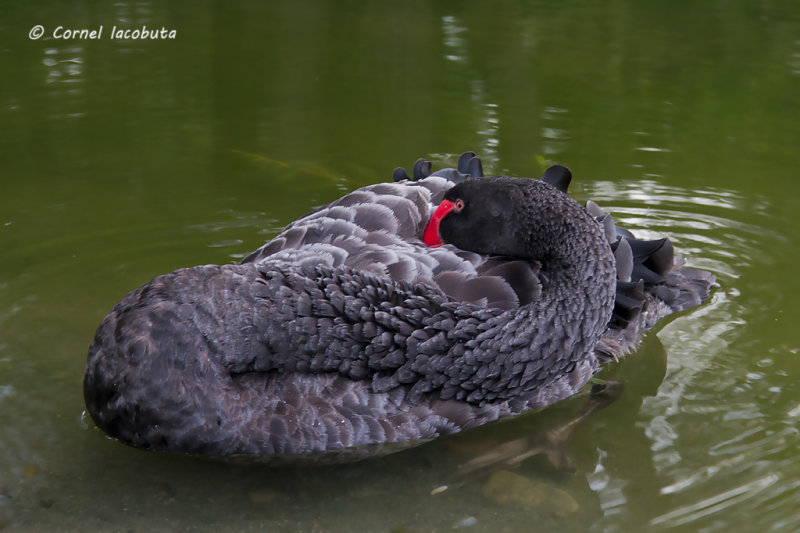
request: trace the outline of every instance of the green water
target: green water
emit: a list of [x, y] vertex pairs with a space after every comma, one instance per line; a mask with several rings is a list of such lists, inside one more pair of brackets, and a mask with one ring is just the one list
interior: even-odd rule
[[[796, 229], [800, 224], [800, 5], [791, 0], [575, 2], [314, 2], [166, 3], [6, 2], [0, 25], [0, 529], [32, 531], [450, 531], [640, 531], [800, 531], [800, 299]], [[567, 164], [575, 173], [574, 196], [594, 199], [642, 237], [669, 235], [690, 264], [715, 271], [721, 284], [708, 305], [668, 322], [646, 338], [640, 350], [604, 373], [626, 383], [624, 396], [580, 426], [569, 443], [574, 472], [560, 471], [538, 456], [512, 471], [568, 493], [579, 509], [557, 514], [550, 505], [501, 504], [482, 495], [482, 480], [433, 498], [428, 493], [480, 447], [564, 423], [582, 407], [584, 399], [571, 399], [544, 411], [377, 460], [320, 469], [268, 469], [139, 452], [107, 439], [83, 416], [81, 382], [87, 348], [101, 317], [128, 291], [159, 274], [194, 264], [231, 262], [256, 248], [291, 220], [353, 188], [390, 178], [392, 169], [424, 156], [441, 166], [468, 148], [481, 154], [487, 172], [538, 176], [543, 161]], [[152, 41], [111, 39], [114, 26], [176, 29], [175, 39]], [[95, 29], [105, 28], [101, 40], [53, 39], [55, 27]], [[32, 41], [27, 33], [41, 23], [46, 36]]]

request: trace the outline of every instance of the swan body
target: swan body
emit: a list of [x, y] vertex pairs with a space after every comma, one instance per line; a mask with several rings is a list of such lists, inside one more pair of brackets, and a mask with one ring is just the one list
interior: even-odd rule
[[565, 194], [571, 175], [564, 167], [553, 167], [540, 179], [481, 176], [480, 161], [468, 152], [459, 161], [459, 168], [430, 173], [429, 164], [418, 162], [411, 180], [402, 169], [395, 170], [395, 181], [361, 188], [290, 224], [282, 233], [237, 264], [197, 266], [162, 275], [128, 294], [103, 320], [90, 347], [84, 386], [87, 409], [99, 427], [111, 436], [138, 448], [207, 455], [251, 454], [302, 461], [380, 453], [553, 403], [578, 392], [604, 363], [632, 349], [644, 331], [664, 315], [700, 304], [715, 281], [711, 274], [682, 267], [668, 240], [638, 241], [591, 203], [585, 208]]

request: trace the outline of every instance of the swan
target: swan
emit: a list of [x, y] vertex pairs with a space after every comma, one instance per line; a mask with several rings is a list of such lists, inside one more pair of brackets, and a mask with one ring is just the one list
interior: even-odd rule
[[553, 166], [539, 179], [483, 175], [481, 160], [469, 151], [459, 158], [458, 167], [431, 172], [431, 164], [421, 159], [415, 163], [411, 178], [402, 167], [394, 170], [394, 181], [363, 187], [289, 224], [279, 235], [236, 264], [195, 266], [159, 276], [126, 295], [102, 321], [90, 346], [83, 386], [87, 412], [107, 435], [140, 449], [215, 456], [249, 455], [298, 461], [360, 457], [383, 453], [557, 402], [578, 392], [603, 365], [634, 349], [643, 332], [665, 316], [703, 303], [716, 283], [713, 274], [685, 267], [667, 239], [640, 241], [590, 202], [584, 207], [566, 194], [572, 175], [566, 167]]

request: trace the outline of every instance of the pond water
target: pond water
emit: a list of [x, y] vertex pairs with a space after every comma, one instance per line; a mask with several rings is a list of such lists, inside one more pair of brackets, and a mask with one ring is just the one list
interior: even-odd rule
[[[352, 2], [290, 2], [109, 3], [13, 1], [4, 5], [0, 28], [0, 423], [0, 529], [34, 531], [449, 531], [642, 531], [800, 531], [800, 305], [797, 233], [800, 220], [800, 5], [790, 0], [691, 2]], [[254, 250], [291, 220], [355, 188], [390, 178], [392, 169], [424, 156], [441, 167], [469, 148], [482, 155], [486, 172], [538, 176], [549, 161], [567, 164], [575, 173], [574, 197], [595, 200], [641, 237], [670, 236], [689, 264], [716, 272], [721, 286], [705, 306], [662, 323], [633, 354], [602, 373], [626, 384], [621, 398], [584, 422], [568, 440], [572, 471], [560, 470], [538, 455], [510, 470], [525, 492], [541, 486], [552, 500], [538, 505], [524, 498], [492, 499], [485, 479], [433, 497], [429, 493], [474, 453], [510, 438], [536, 434], [569, 421], [587, 401], [576, 397], [547, 409], [372, 461], [320, 468], [269, 468], [139, 452], [105, 438], [84, 415], [81, 383], [88, 345], [100, 320], [125, 293], [159, 274], [189, 265], [231, 262]], [[112, 39], [113, 27], [177, 30], [173, 40]], [[56, 27], [92, 30], [103, 25], [101, 39], [54, 39]], [[28, 36], [35, 24], [45, 29], [38, 41]]]

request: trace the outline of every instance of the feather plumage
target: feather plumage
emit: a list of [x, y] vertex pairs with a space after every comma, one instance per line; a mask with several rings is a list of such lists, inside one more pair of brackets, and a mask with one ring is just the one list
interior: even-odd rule
[[[715, 281], [711, 274], [681, 267], [668, 240], [640, 241], [618, 227], [595, 204], [582, 208], [565, 194], [571, 175], [563, 166], [547, 172], [543, 181], [508, 178], [482, 178], [481, 161], [470, 152], [460, 158], [458, 168], [431, 172], [430, 163], [417, 161], [410, 180], [403, 169], [393, 171], [394, 182], [361, 188], [289, 224], [284, 231], [238, 264], [182, 269], [159, 277], [128, 294], [101, 323], [90, 349], [84, 385], [87, 408], [98, 425], [110, 435], [140, 448], [212, 455], [253, 454], [293, 460], [315, 460], [376, 453], [475, 426], [563, 399], [579, 390], [603, 363], [633, 348], [642, 332], [664, 315], [700, 304]], [[494, 252], [470, 241], [499, 229], [479, 225], [459, 242], [428, 249], [420, 239], [436, 207], [447, 195], [497, 191], [497, 198], [477, 202], [476, 210], [501, 219], [507, 197], [513, 200], [510, 218], [519, 221], [495, 238]]]

